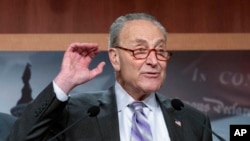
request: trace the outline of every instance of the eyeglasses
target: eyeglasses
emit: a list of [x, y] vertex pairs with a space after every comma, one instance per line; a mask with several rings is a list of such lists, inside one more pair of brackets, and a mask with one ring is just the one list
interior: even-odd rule
[[161, 61], [165, 61], [169, 60], [172, 55], [172, 53], [168, 51], [161, 49], [150, 49], [140, 48], [132, 50], [132, 49], [125, 48], [120, 46], [116, 46], [115, 48], [118, 48], [123, 50], [132, 52], [133, 55], [135, 59], [146, 59], [152, 51], [154, 51], [157, 59]]

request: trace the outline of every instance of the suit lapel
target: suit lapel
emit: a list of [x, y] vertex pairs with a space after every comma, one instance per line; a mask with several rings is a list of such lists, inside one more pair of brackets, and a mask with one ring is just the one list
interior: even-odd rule
[[116, 141], [120, 140], [119, 129], [118, 115], [117, 111], [117, 107], [116, 103], [114, 87], [111, 87], [107, 92], [103, 93], [102, 97], [100, 97], [98, 101], [100, 102], [100, 112], [98, 116], [97, 117], [99, 122], [98, 122], [103, 140], [112, 141]]
[[[119, 124], [118, 117], [116, 100], [115, 95], [114, 87], [111, 87], [108, 91], [104, 92], [100, 98], [98, 100], [100, 104], [100, 112], [97, 117], [98, 118], [98, 122], [100, 129], [102, 140], [112, 141], [116, 141], [120, 140], [119, 128]], [[156, 93], [156, 98], [161, 107], [166, 125], [168, 129], [169, 135], [171, 140], [176, 141], [182, 141], [186, 138], [183, 137], [182, 117], [178, 111], [176, 111], [172, 108], [170, 99], [169, 99], [164, 96], [157, 94]]]
[[180, 114], [172, 108], [170, 99], [168, 99], [164, 96], [157, 94], [156, 93], [156, 98], [159, 103], [162, 110], [166, 125], [168, 129], [169, 135], [171, 140], [176, 141], [183, 141], [184, 139], [183, 134], [182, 116], [180, 116]]

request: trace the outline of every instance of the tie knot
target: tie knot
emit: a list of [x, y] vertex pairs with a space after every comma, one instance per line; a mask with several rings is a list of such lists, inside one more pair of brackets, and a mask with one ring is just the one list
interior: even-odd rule
[[135, 102], [134, 102], [130, 104], [130, 108], [134, 111], [141, 111], [143, 108], [144, 107], [146, 106], [143, 102], [137, 101]]

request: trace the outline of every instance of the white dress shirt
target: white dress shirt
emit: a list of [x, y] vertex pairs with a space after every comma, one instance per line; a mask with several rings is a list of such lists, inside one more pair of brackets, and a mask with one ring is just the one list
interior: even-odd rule
[[[130, 140], [132, 123], [132, 116], [133, 114], [131, 110], [128, 106], [130, 104], [135, 101], [121, 86], [117, 81], [115, 84], [115, 88], [117, 105], [119, 122], [120, 141], [128, 141]], [[147, 115], [149, 123], [151, 128], [153, 139], [155, 141], [170, 141], [170, 139], [164, 118], [160, 107], [156, 100], [155, 95], [153, 92], [149, 97], [142, 101], [149, 108], [143, 108], [145, 114]]]
[[[118, 112], [119, 128], [120, 137], [120, 141], [129, 141], [130, 139], [131, 133], [132, 116], [133, 114], [128, 105], [135, 101], [121, 86], [117, 81], [115, 84], [115, 89], [117, 105]], [[151, 128], [153, 139], [153, 141], [170, 141], [170, 139], [169, 135], [163, 115], [160, 107], [156, 100], [155, 95], [153, 92], [151, 95], [141, 102], [144, 102], [148, 108], [143, 109], [145, 114], [147, 115], [149, 123]], [[69, 98], [68, 97], [62, 89], [56, 85], [56, 84], [53, 80], [53, 85], [54, 91], [56, 94], [57, 99], [61, 101], [65, 101]]]

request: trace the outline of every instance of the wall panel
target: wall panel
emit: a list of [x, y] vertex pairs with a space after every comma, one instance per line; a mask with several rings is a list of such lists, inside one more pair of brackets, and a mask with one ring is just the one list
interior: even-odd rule
[[[108, 34], [102, 33], [104, 34], [95, 34], [90, 34], [0, 34], [0, 43], [1, 41], [0, 51], [59, 51], [63, 51], [67, 48], [70, 43], [75, 42], [94, 42], [99, 44], [101, 50], [107, 50], [108, 42]], [[225, 34], [211, 33], [207, 34], [201, 33], [200, 34], [196, 33], [173, 33], [169, 34], [167, 44], [169, 50], [173, 50], [177, 51], [178, 50], [250, 50], [250, 34], [243, 33]]]
[[115, 18], [126, 13], [133, 12], [144, 12], [149, 13], [157, 17], [170, 32], [175, 33], [245, 33], [250, 32], [250, 7], [249, 9], [250, 1], [246, 0], [167, 0], [138, 0], [134, 1], [114, 0], [64, 0], [0, 0], [0, 33], [107, 33], [110, 25]]

